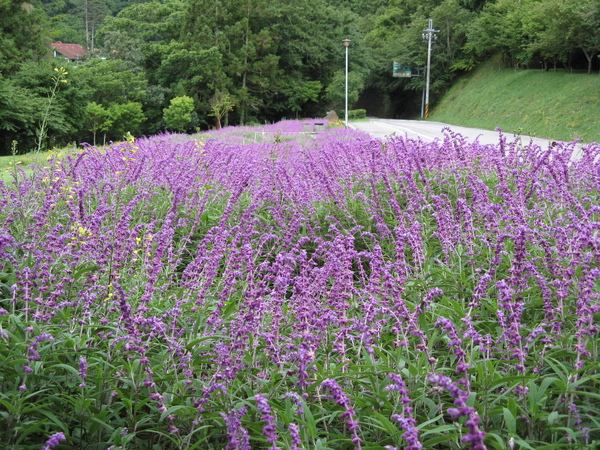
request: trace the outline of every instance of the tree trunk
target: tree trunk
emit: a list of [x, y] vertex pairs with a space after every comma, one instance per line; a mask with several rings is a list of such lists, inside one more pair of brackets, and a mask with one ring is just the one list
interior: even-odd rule
[[88, 7], [88, 0], [84, 0], [84, 16], [85, 24], [86, 44], [86, 48], [89, 52], [90, 50], [90, 41], [89, 28]]
[[[250, 29], [249, 25], [250, 19], [250, 5], [248, 2], [247, 15], [246, 29], [245, 36], [245, 48], [244, 63], [242, 79], [242, 89], [245, 95], [246, 93], [247, 75], [248, 53], [249, 37]], [[240, 113], [240, 124], [243, 126], [245, 122], [246, 112], [247, 106], [247, 102], [243, 102]]]
[[593, 51], [589, 51], [589, 52], [582, 46], [580, 46], [588, 62], [588, 67], [587, 74], [591, 74], [592, 72], [593, 59], [597, 52]]
[[219, 20], [219, 0], [215, 0], [215, 30], [214, 28], [215, 44], [216, 48], [219, 48], [219, 24], [218, 26]]
[[[244, 126], [245, 119], [247, 102], [243, 101], [240, 110], [240, 125]], [[245, 88], [246, 86], [246, 72], [244, 69], [242, 81], [242, 86], [244, 94], [245, 96], [246, 92]]]

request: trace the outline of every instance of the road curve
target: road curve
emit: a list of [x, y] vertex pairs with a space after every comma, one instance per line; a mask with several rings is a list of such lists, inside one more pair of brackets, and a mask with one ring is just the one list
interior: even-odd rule
[[[499, 141], [499, 132], [487, 130], [451, 125], [439, 122], [412, 120], [382, 119], [373, 118], [369, 118], [369, 120], [362, 122], [351, 122], [349, 126], [364, 131], [377, 138], [384, 138], [391, 135], [405, 136], [414, 139], [420, 139], [426, 142], [431, 142], [435, 140], [444, 138], [443, 130], [446, 128], [465, 136], [468, 142], [472, 142], [477, 141], [481, 144], [497, 144]], [[534, 143], [545, 149], [551, 142], [550, 140], [526, 136], [520, 136], [521, 140], [524, 144]], [[510, 142], [518, 137], [513, 133], [508, 131], [503, 131]]]

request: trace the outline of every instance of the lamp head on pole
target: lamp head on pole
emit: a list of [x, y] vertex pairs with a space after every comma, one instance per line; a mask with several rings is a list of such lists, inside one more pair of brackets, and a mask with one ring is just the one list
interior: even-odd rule
[[343, 42], [345, 47], [348, 48], [350, 44], [351, 40], [347, 39], [345, 39], [341, 42]]

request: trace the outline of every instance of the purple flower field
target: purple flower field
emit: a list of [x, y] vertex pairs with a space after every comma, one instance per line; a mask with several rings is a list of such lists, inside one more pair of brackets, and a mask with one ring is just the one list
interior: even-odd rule
[[381, 142], [357, 131], [332, 128], [316, 134], [300, 134], [300, 122], [289, 121], [257, 128], [230, 128], [196, 136], [164, 135], [114, 145], [107, 149], [90, 148], [50, 160], [31, 174], [15, 171], [13, 182], [0, 185], [0, 440], [7, 449], [531, 449], [594, 449], [600, 442], [600, 367], [598, 360], [600, 304], [600, 144], [584, 146], [582, 160], [570, 161], [576, 143], [540, 148], [514, 142], [500, 133], [497, 146], [474, 144], [448, 130], [445, 139], [431, 143], [394, 137]]

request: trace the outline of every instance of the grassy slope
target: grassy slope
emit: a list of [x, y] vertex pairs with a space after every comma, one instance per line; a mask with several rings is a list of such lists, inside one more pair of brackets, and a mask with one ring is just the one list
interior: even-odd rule
[[458, 125], [488, 129], [499, 127], [505, 131], [559, 140], [572, 140], [578, 138], [585, 142], [600, 142], [600, 77], [597, 73], [590, 75], [580, 73], [570, 74], [563, 70], [546, 72], [541, 70], [517, 70], [503, 67], [499, 58], [493, 58], [470, 73], [462, 77], [443, 98], [435, 108], [430, 116], [432, 120]]
[[41, 166], [48, 157], [48, 152], [43, 152], [37, 155], [33, 153], [22, 155], [14, 155], [0, 156], [0, 181], [9, 182], [13, 180], [13, 176], [12, 172], [17, 168], [23, 168], [26, 172], [30, 173], [32, 169], [30, 166], [33, 162]]

